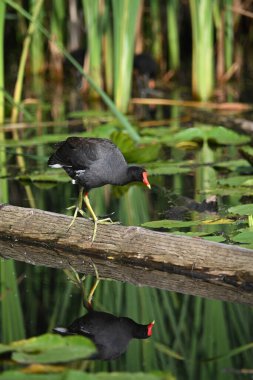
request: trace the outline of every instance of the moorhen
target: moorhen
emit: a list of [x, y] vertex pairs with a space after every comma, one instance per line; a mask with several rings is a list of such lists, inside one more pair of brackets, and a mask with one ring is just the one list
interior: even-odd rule
[[[107, 184], [118, 185], [123, 185], [136, 181], [143, 182], [146, 186], [150, 188], [150, 186], [145, 169], [141, 167], [132, 165], [128, 165], [123, 155], [116, 145], [108, 139], [96, 138], [69, 137], [65, 140], [56, 144], [57, 150], [50, 157], [48, 161], [49, 166], [55, 168], [63, 168], [72, 179], [72, 183], [80, 185], [78, 206], [76, 208], [73, 219], [69, 227], [73, 224], [79, 211], [83, 216], [81, 209], [82, 207], [82, 197], [93, 219], [95, 224], [92, 240], [94, 242], [98, 223], [112, 223], [110, 218], [99, 220], [92, 208], [89, 201], [88, 194], [90, 190]], [[83, 198], [83, 191], [85, 194]]]
[[146, 325], [142, 325], [135, 322], [131, 319], [126, 317], [118, 317], [108, 313], [95, 311], [91, 308], [85, 315], [77, 319], [67, 328], [59, 327], [54, 328], [53, 331], [62, 335], [82, 335], [91, 339], [96, 346], [97, 352], [86, 359], [94, 360], [98, 359], [103, 360], [108, 360], [115, 359], [122, 355], [126, 351], [129, 341], [134, 338], [141, 339], [146, 339], [152, 335], [152, 328], [155, 322], [154, 321]]

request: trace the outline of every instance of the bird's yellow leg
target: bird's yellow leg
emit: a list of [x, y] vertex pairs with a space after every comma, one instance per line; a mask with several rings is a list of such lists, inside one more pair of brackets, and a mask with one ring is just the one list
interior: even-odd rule
[[84, 196], [84, 201], [88, 210], [90, 213], [92, 217], [94, 222], [96, 222], [98, 219], [91, 205], [88, 197], [88, 193], [87, 192]]
[[79, 192], [78, 201], [77, 205], [75, 206], [70, 206], [68, 209], [74, 208], [75, 207], [75, 210], [73, 218], [69, 226], [68, 227], [68, 231], [74, 223], [76, 219], [78, 212], [83, 216], [84, 216], [84, 212], [82, 210], [83, 191], [84, 190], [83, 187], [81, 187]]
[[95, 272], [96, 276], [96, 280], [94, 285], [92, 287], [88, 296], [88, 301], [87, 299], [88, 305], [90, 305], [91, 308], [92, 306], [92, 302], [93, 296], [98, 285], [100, 281], [100, 279], [98, 271], [94, 263], [92, 262]]
[[96, 277], [96, 280], [90, 291], [87, 299], [87, 303], [86, 304], [85, 297], [85, 293], [84, 282], [87, 276], [83, 275], [80, 279], [80, 277], [77, 271], [70, 265], [70, 269], [64, 269], [64, 271], [70, 281], [79, 288], [80, 288], [82, 294], [83, 300], [83, 304], [85, 308], [92, 309], [92, 300], [96, 289], [100, 281], [100, 279], [98, 271], [94, 263], [92, 262]]
[[112, 218], [98, 219], [98, 218], [95, 213], [91, 205], [88, 197], [88, 193], [87, 192], [84, 196], [84, 201], [86, 205], [86, 206], [90, 213], [93, 219], [94, 223], [94, 227], [92, 239], [92, 243], [95, 239], [97, 230], [97, 225], [100, 224], [111, 224], [115, 223], [110, 219]]

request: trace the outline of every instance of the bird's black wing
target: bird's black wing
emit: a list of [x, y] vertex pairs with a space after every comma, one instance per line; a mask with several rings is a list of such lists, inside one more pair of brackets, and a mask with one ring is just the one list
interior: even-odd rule
[[126, 163], [124, 157], [120, 151], [117, 146], [107, 139], [95, 138], [88, 138], [70, 137], [65, 141], [61, 142], [57, 144], [57, 149], [55, 153], [49, 158], [48, 164], [49, 166], [60, 165], [63, 167], [70, 167], [76, 170], [84, 170], [88, 168], [92, 165], [95, 165], [97, 161], [107, 161], [108, 157], [114, 156], [115, 161], [122, 162]]

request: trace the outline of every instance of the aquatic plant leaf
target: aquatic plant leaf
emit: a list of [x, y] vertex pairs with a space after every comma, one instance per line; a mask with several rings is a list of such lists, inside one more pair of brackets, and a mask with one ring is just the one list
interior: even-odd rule
[[252, 244], [253, 242], [253, 231], [246, 230], [248, 231], [244, 231], [231, 238], [232, 241], [239, 243]]
[[40, 336], [12, 343], [10, 346], [14, 352], [12, 355], [12, 359], [17, 362], [29, 364], [30, 363], [47, 363], [66, 362], [88, 357], [89, 356], [96, 351], [94, 344], [88, 339], [81, 336], [70, 336], [64, 337], [54, 334], [45, 334]]
[[251, 181], [253, 181], [253, 177], [251, 176], [246, 176], [240, 175], [242, 176], [236, 176], [220, 179], [218, 181], [219, 184], [229, 186], [251, 186]]
[[15, 371], [11, 370], [3, 372], [0, 376], [0, 380], [113, 380], [165, 380], [176, 380], [176, 378], [171, 374], [167, 372], [145, 373], [138, 372], [138, 373], [117, 372], [109, 373], [104, 372], [92, 373], [88, 373], [81, 371], [70, 369], [65, 370], [57, 373], [53, 372], [45, 373], [27, 373], [27, 369], [23, 369], [25, 370]]
[[240, 205], [232, 207], [231, 206], [228, 210], [229, 213], [241, 215], [253, 215], [253, 204], [246, 204], [244, 205]]
[[207, 141], [214, 142], [221, 145], [238, 145], [249, 142], [250, 140], [249, 136], [245, 136], [238, 134], [238, 133], [223, 127], [204, 126], [202, 127], [195, 127], [186, 129], [175, 134], [173, 139], [176, 143], [189, 140], [200, 141], [200, 142]]
[[135, 142], [130, 137], [127, 133], [120, 131], [116, 131], [118, 132], [113, 132], [110, 137], [110, 138], [118, 147], [122, 152], [123, 154], [126, 152], [135, 148]]
[[[124, 153], [125, 159], [126, 157], [127, 162], [132, 163], [130, 162], [141, 164], [145, 164], [157, 160], [159, 155], [161, 146], [159, 144], [156, 144], [152, 145], [145, 145], [138, 146], [138, 149], [133, 149], [128, 152]], [[145, 168], [147, 168], [147, 165], [145, 165]]]
[[230, 219], [211, 219], [195, 221], [183, 221], [164, 219], [166, 220], [160, 220], [147, 222], [142, 224], [143, 227], [154, 228], [154, 229], [165, 228], [165, 229], [178, 228], [188, 227], [200, 225], [217, 225], [230, 224], [234, 223], [234, 221]]
[[147, 163], [147, 165], [145, 165], [145, 167], [150, 175], [170, 175], [190, 172], [192, 170], [191, 168], [186, 166], [186, 163], [181, 162], [179, 163], [175, 162], [163, 161], [151, 163]]
[[199, 222], [195, 221], [182, 221], [172, 220], [168, 220], [164, 219], [166, 220], [160, 220], [147, 222], [142, 224], [143, 227], [145, 227], [157, 229], [163, 228], [167, 229], [176, 228], [188, 227], [195, 226], [199, 224]]
[[15, 179], [22, 181], [42, 182], [47, 183], [54, 183], [61, 182], [63, 183], [70, 182], [70, 178], [67, 175], [63, 170], [58, 170], [52, 169], [51, 171], [49, 170], [43, 173], [33, 173], [21, 174], [15, 177]]
[[206, 236], [202, 238], [209, 241], [218, 242], [216, 243], [221, 243], [226, 241], [226, 238], [222, 236]]
[[234, 171], [238, 169], [247, 167], [251, 167], [251, 166], [246, 160], [242, 159], [237, 159], [239, 160], [230, 160], [222, 162], [215, 163], [214, 166], [216, 168], [224, 168], [228, 169], [232, 171]]
[[12, 349], [9, 345], [1, 344], [0, 342], [0, 355], [4, 353], [12, 351]]

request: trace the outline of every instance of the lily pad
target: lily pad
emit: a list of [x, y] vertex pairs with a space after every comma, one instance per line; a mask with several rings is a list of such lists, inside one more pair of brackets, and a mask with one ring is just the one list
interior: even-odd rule
[[231, 224], [235, 222], [231, 219], [227, 219], [223, 218], [225, 219], [210, 219], [195, 221], [186, 221], [168, 220], [168, 219], [153, 221], [147, 222], [142, 224], [143, 227], [145, 227], [157, 229], [164, 228], [164, 229], [181, 228], [190, 227], [200, 225], [218, 225]]
[[49, 363], [66, 362], [86, 358], [96, 351], [94, 344], [88, 339], [81, 336], [73, 336], [63, 337], [59, 335], [51, 334], [45, 334], [40, 336], [11, 343], [9, 346], [9, 351], [13, 351], [12, 358], [14, 361], [25, 364], [36, 363]]
[[240, 205], [232, 207], [231, 206], [228, 210], [229, 213], [241, 215], [253, 215], [253, 204], [246, 204], [244, 205]]
[[245, 231], [244, 231], [231, 238], [231, 240], [238, 243], [251, 244], [253, 243], [253, 231], [247, 231], [249, 230]]
[[221, 145], [238, 145], [246, 143], [250, 141], [249, 137], [238, 134], [238, 133], [228, 129], [221, 126], [216, 127], [210, 126], [202, 126], [200, 127], [195, 127], [186, 129], [175, 134], [173, 139], [172, 139], [174, 143], [185, 141], [197, 141], [201, 142], [206, 141], [212, 142]]
[[228, 169], [232, 171], [238, 170], [238, 169], [247, 167], [247, 168], [252, 166], [245, 160], [243, 159], [240, 159], [236, 160], [230, 160], [222, 162], [216, 163], [214, 165], [215, 168], [223, 168]]
[[34, 173], [22, 174], [15, 177], [15, 179], [22, 181], [26, 181], [52, 183], [61, 182], [63, 183], [70, 182], [70, 179], [64, 171], [63, 169], [59, 170], [52, 169], [47, 171], [43, 173]]
[[188, 166], [186, 166], [186, 163], [180, 162], [160, 161], [152, 163], [149, 163], [145, 166], [147, 170], [150, 175], [171, 175], [190, 172], [192, 169]]
[[84, 373], [83, 371], [71, 370], [66, 370], [59, 373], [46, 373], [42, 374], [30, 373], [25, 373], [25, 369], [24, 371], [7, 371], [1, 374], [0, 375], [0, 380], [113, 380], [175, 380], [175, 377], [171, 374], [167, 372], [159, 373], [129, 373], [119, 372], [107, 373], [103, 372], [97, 373]]
[[253, 178], [252, 176], [244, 176], [240, 175], [242, 176], [236, 176], [220, 179], [218, 181], [219, 184], [229, 186], [236, 186], [234, 187], [241, 186], [246, 186], [244, 187], [252, 186]]

